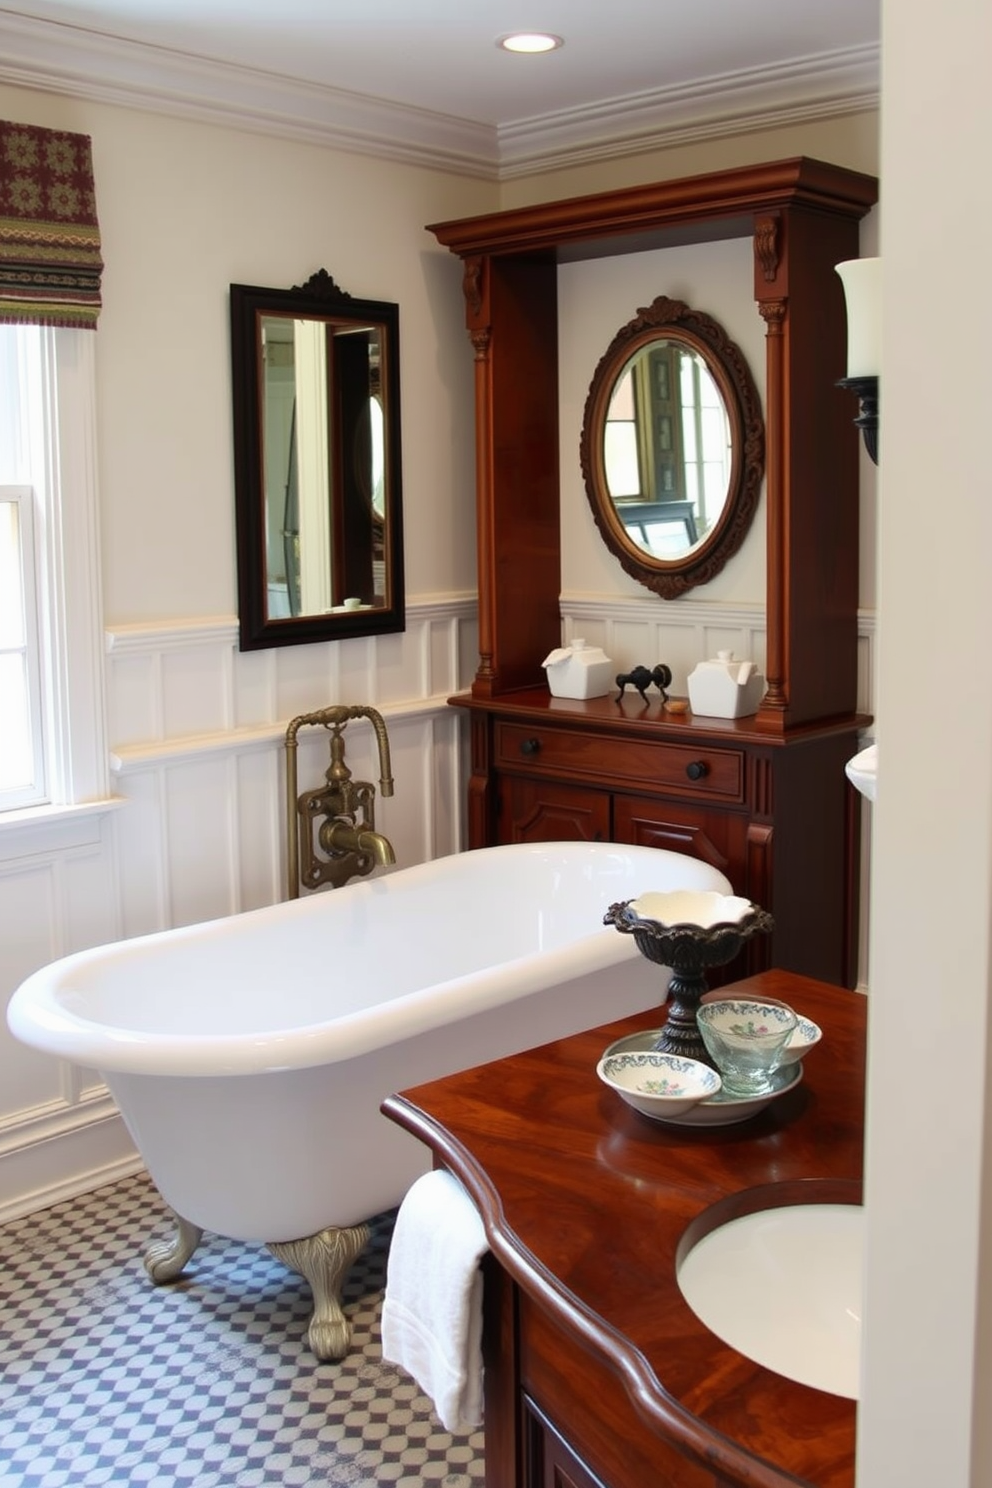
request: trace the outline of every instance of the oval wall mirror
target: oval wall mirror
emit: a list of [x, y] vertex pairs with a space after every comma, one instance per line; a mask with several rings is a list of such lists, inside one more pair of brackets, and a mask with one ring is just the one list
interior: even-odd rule
[[764, 427], [757, 390], [743, 354], [714, 319], [662, 295], [619, 330], [595, 370], [586, 401], [580, 451], [583, 478], [595, 520], [606, 545], [630, 575], [663, 598], [674, 598], [713, 578], [742, 544], [756, 509], [764, 468]]
[[322, 269], [303, 285], [287, 290], [230, 285], [240, 640], [242, 650], [399, 631], [405, 626], [400, 455], [398, 309], [394, 303], [353, 299]]

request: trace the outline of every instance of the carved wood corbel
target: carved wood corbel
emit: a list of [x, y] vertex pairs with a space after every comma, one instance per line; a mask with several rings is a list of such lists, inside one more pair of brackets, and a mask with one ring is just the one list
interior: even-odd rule
[[781, 213], [776, 212], [758, 216], [755, 220], [753, 241], [756, 264], [766, 282], [773, 282], [776, 278], [780, 261], [780, 241]]
[[466, 304], [467, 319], [470, 325], [477, 321], [482, 314], [484, 301], [486, 297], [488, 258], [481, 255], [475, 255], [465, 259], [463, 270], [463, 292]]

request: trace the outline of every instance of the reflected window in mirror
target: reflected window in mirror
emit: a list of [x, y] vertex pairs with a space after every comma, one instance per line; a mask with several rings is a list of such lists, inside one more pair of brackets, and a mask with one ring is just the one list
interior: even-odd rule
[[587, 399], [581, 444], [581, 459], [587, 494], [604, 541], [628, 572], [664, 598], [672, 598], [714, 576], [741, 545], [754, 513], [763, 473], [764, 434], [757, 391], [743, 355], [713, 319], [679, 302], [661, 296], [619, 331], [595, 371]]
[[242, 649], [349, 637], [404, 629], [397, 306], [388, 302], [358, 301], [339, 289], [323, 270], [302, 286], [286, 291], [231, 285], [239, 608]]
[[628, 360], [617, 381], [607, 412], [604, 434], [604, 463], [607, 488], [632, 539], [652, 556], [663, 559], [677, 559], [698, 542], [704, 541], [719, 520], [727, 497], [732, 464], [732, 433], [722, 394], [703, 357], [676, 342], [660, 341], [645, 347]]

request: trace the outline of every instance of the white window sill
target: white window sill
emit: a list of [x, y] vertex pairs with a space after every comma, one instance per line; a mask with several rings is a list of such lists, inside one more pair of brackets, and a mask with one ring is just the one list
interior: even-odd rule
[[40, 805], [0, 813], [0, 861], [61, 850], [98, 841], [104, 819], [126, 803], [124, 797], [111, 797], [69, 805]]

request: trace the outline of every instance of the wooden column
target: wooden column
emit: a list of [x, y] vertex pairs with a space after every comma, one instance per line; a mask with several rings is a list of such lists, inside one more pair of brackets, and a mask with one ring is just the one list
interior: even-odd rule
[[492, 332], [489, 298], [489, 258], [474, 254], [464, 262], [463, 289], [466, 305], [466, 322], [475, 357], [474, 366], [477, 542], [479, 660], [473, 691], [475, 695], [488, 697], [492, 695], [494, 618], [493, 572], [488, 559], [495, 540], [492, 464], [493, 436], [491, 413], [492, 402], [490, 353]]

